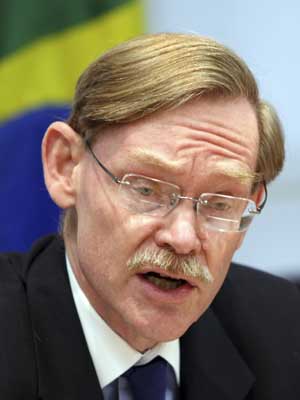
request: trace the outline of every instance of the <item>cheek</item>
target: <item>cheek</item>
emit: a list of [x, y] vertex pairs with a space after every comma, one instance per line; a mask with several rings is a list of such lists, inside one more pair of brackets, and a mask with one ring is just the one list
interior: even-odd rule
[[84, 253], [89, 252], [91, 258], [98, 263], [116, 266], [116, 268], [126, 268], [126, 263], [133, 254], [153, 233], [157, 221], [150, 217], [132, 214], [127, 210], [119, 207], [106, 196], [102, 196], [96, 200], [95, 196], [91, 196], [87, 193], [83, 193], [81, 200], [78, 204], [78, 226], [77, 239], [78, 245]]
[[127, 262], [133, 255], [151, 236], [153, 229], [153, 221], [148, 218], [141, 216], [129, 215], [124, 211], [114, 213], [109, 217], [107, 212], [100, 210], [97, 216], [90, 216], [78, 226], [77, 244], [79, 264], [88, 284], [92, 289], [94, 293], [100, 293], [107, 298], [117, 298], [124, 292], [131, 274], [127, 268]]
[[223, 233], [210, 231], [208, 235], [207, 242], [206, 259], [209, 269], [213, 276], [214, 280], [212, 284], [207, 286], [206, 295], [201, 300], [202, 309], [206, 309], [211, 303], [220, 289], [228, 272], [231, 261], [239, 242], [240, 234], [234, 233]]
[[76, 202], [76, 207], [78, 215], [78, 230], [92, 237], [93, 241], [100, 237], [102, 241], [113, 240], [118, 240], [122, 243], [130, 241], [132, 236], [138, 237], [140, 233], [142, 235], [151, 229], [151, 222], [149, 218], [139, 215], [135, 215], [123, 208], [118, 201], [118, 185], [112, 182], [104, 182], [94, 173], [93, 175], [86, 173], [81, 176], [80, 188]]
[[232, 259], [235, 252], [239, 246], [241, 239], [241, 233], [224, 233], [211, 231], [208, 236], [207, 251], [207, 259], [208, 265], [213, 275], [216, 280], [223, 280], [225, 277]]

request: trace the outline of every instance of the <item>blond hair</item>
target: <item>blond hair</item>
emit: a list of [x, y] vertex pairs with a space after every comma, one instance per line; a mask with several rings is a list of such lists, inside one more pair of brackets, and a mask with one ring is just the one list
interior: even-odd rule
[[275, 110], [268, 104], [260, 99], [257, 85], [254, 76], [243, 60], [228, 48], [209, 38], [188, 34], [163, 33], [161, 34], [145, 35], [126, 42], [110, 50], [91, 64], [80, 77], [77, 85], [71, 114], [68, 122], [73, 129], [85, 139], [93, 140], [101, 132], [101, 128], [113, 124], [121, 124], [139, 119], [160, 110], [175, 108], [199, 96], [219, 96], [235, 98], [245, 97], [253, 107], [257, 116], [260, 139], [256, 173], [268, 183], [276, 177], [282, 168], [284, 160], [284, 147], [282, 130]]

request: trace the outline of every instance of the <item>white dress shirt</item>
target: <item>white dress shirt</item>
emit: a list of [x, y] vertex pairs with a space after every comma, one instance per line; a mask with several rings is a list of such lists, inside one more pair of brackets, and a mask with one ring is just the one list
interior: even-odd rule
[[178, 385], [180, 377], [179, 374], [179, 340], [177, 339], [172, 341], [160, 343], [145, 353], [141, 353], [132, 348], [127, 342], [111, 329], [95, 310], [80, 287], [74, 274], [67, 256], [66, 257], [67, 269], [73, 296], [88, 347], [95, 369], [101, 388], [103, 388], [108, 385], [134, 365], [139, 365], [146, 364], [159, 355], [167, 361], [173, 367]]

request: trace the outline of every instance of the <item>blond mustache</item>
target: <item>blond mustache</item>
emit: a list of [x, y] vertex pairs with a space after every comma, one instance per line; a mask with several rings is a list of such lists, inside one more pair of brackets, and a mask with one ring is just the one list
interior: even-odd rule
[[161, 269], [161, 270], [179, 274], [188, 277], [197, 278], [203, 282], [209, 284], [215, 281], [207, 266], [200, 263], [197, 257], [193, 256], [179, 256], [167, 249], [146, 249], [137, 251], [127, 263], [128, 268], [137, 272], [142, 271], [144, 265], [152, 265]]

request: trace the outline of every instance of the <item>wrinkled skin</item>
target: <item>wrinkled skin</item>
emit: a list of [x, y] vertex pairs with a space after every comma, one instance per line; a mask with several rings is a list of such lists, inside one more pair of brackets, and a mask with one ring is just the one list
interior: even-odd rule
[[[52, 197], [63, 208], [75, 206], [78, 217], [78, 232], [66, 239], [67, 251], [75, 274], [80, 285], [99, 314], [114, 330], [136, 349], [142, 351], [160, 342], [180, 337], [194, 321], [198, 319], [212, 302], [224, 280], [234, 253], [242, 241], [244, 233], [222, 233], [205, 229], [196, 215], [191, 201], [183, 201], [166, 217], [160, 218], [135, 214], [121, 207], [118, 201], [118, 186], [99, 168], [89, 152], [83, 148], [74, 132], [62, 123], [56, 123], [50, 127], [44, 140], [44, 161], [47, 186]], [[257, 199], [258, 193], [251, 194], [251, 181], [244, 183], [220, 172], [220, 163], [244, 170], [255, 171], [258, 143], [258, 133], [256, 117], [251, 105], [244, 99], [213, 99], [203, 98], [186, 104], [174, 110], [163, 111], [138, 121], [106, 129], [93, 144], [94, 153], [116, 176], [121, 177], [128, 172], [140, 174], [170, 182], [180, 186], [185, 196], [197, 197], [204, 192], [220, 193]], [[126, 264], [136, 251], [146, 248], [167, 248], [179, 255], [195, 254], [203, 264], [207, 265], [214, 279], [213, 283], [206, 284], [200, 280], [194, 280], [187, 290], [176, 293], [156, 289], [137, 274], [127, 268]], [[162, 160], [154, 162], [152, 157], [141, 158], [142, 150], [150, 151]], [[153, 270], [150, 264], [146, 270]]]

